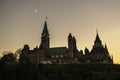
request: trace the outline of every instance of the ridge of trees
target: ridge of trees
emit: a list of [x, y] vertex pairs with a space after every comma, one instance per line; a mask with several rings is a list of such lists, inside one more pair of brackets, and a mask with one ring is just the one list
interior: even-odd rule
[[[114, 64], [106, 64], [100, 63], [102, 64], [94, 63], [90, 63], [72, 64], [31, 64], [27, 58], [25, 56], [22, 60], [21, 58], [21, 61], [17, 59], [18, 55], [16, 55], [21, 53], [21, 49], [18, 49], [15, 53], [8, 51], [4, 52], [4, 54], [2, 58], [1, 56], [0, 63], [0, 80], [120, 80], [120, 65]], [[28, 62], [23, 62], [26, 61]]]

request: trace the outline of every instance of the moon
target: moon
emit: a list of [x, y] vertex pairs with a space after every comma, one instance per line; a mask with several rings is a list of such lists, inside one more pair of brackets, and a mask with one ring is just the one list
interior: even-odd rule
[[35, 9], [34, 12], [37, 13], [38, 13], [38, 9]]

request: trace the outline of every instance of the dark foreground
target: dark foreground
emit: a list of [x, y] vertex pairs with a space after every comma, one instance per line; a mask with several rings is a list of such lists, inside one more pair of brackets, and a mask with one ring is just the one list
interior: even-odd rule
[[120, 80], [120, 65], [104, 64], [66, 64], [62, 65], [54, 64], [50, 65], [50, 64], [45, 65], [41, 64], [40, 65], [24, 64], [20, 64], [18, 65], [0, 65], [0, 80]]

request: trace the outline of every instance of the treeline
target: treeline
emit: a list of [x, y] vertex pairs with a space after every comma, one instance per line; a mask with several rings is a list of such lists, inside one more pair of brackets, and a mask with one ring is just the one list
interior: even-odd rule
[[26, 64], [9, 64], [11, 65], [0, 64], [0, 80], [120, 80], [120, 65], [106, 64], [41, 64], [37, 65], [28, 63]]
[[[93, 63], [95, 64], [90, 63], [72, 64], [38, 64], [31, 64], [28, 57], [24, 57], [17, 59], [17, 55], [11, 52], [4, 52], [8, 54], [4, 54], [0, 59], [0, 80], [120, 80], [120, 65], [111, 64]], [[15, 53], [19, 53], [21, 51], [19, 50]]]

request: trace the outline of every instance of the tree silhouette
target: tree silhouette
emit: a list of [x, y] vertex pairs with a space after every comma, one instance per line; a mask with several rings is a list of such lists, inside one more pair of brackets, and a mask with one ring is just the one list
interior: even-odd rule
[[7, 52], [9, 53], [4, 54], [1, 58], [0, 62], [3, 64], [15, 64], [17, 59], [16, 60], [16, 56], [11, 52]]
[[15, 55], [17, 59], [18, 61], [21, 53], [22, 53], [22, 49], [20, 48], [15, 51]]

